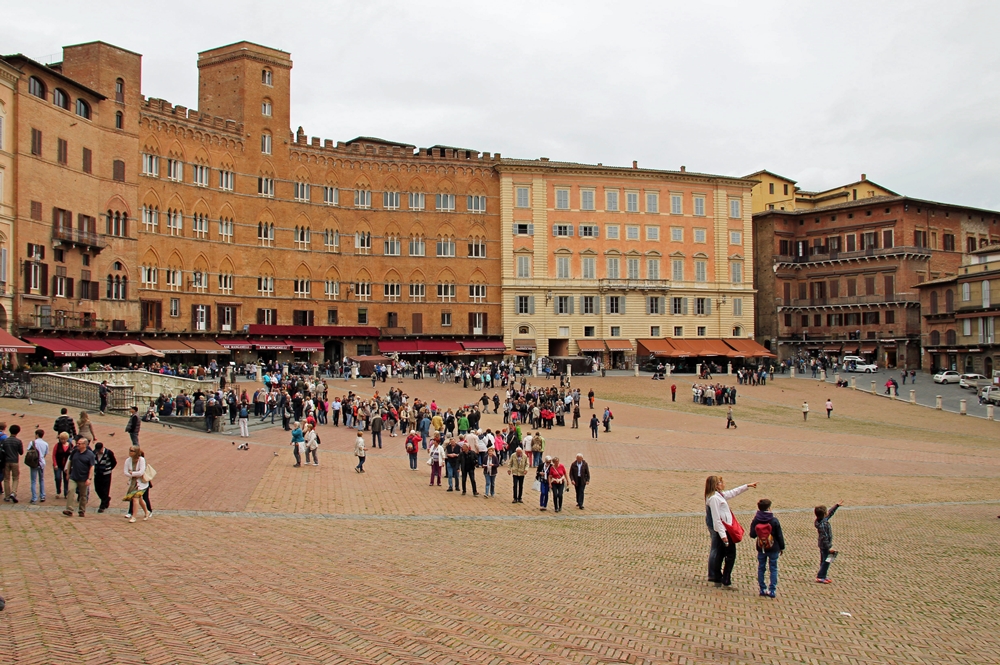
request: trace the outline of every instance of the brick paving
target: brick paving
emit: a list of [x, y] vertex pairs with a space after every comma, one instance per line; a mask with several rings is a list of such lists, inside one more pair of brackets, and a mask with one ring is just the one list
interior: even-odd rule
[[[548, 452], [569, 460], [578, 451], [588, 456], [594, 477], [585, 512], [576, 510], [570, 495], [564, 514], [539, 513], [536, 494], [527, 488], [524, 505], [510, 505], [510, 481], [501, 471], [495, 500], [428, 488], [428, 466], [409, 471], [401, 438], [384, 438], [384, 449], [370, 452], [364, 476], [353, 472], [352, 433], [321, 427], [320, 467], [293, 468], [287, 435], [278, 428], [252, 433], [250, 451], [235, 451], [234, 438], [146, 425], [141, 437], [147, 457], [159, 472], [152, 495], [156, 512], [149, 523], [126, 524], [118, 504], [107, 514], [65, 519], [51, 497], [44, 506], [2, 504], [3, 553], [0, 582], [9, 606], [0, 616], [7, 639], [0, 649], [0, 663], [993, 663], [1000, 661], [1000, 588], [989, 575], [998, 565], [1000, 448], [994, 423], [791, 380], [739, 391], [738, 429], [725, 431], [725, 410], [690, 404], [689, 383], [679, 384], [679, 403], [669, 404], [669, 383], [610, 376], [588, 381], [615, 411], [614, 431], [591, 442], [588, 429], [557, 428], [546, 434]], [[774, 501], [789, 540], [775, 601], [757, 597], [752, 543], [740, 544], [734, 590], [717, 590], [703, 579], [708, 546], [701, 490], [707, 472], [725, 473], [729, 485], [756, 479], [761, 485], [732, 502], [747, 523], [756, 498], [766, 495]], [[849, 505], [833, 519], [839, 557], [826, 587], [814, 583], [817, 554], [810, 507], [840, 499]], [[0, 419], [50, 428], [58, 406], [0, 399]], [[472, 400], [473, 392], [426, 381], [405, 383], [408, 393], [449, 405]], [[123, 418], [97, 417], [99, 436], [124, 460], [126, 441]], [[835, 401], [834, 419], [827, 421], [822, 406], [829, 392]], [[803, 423], [798, 408], [804, 397], [811, 403], [810, 421]], [[113, 495], [124, 493], [124, 478], [115, 476]], [[483, 425], [496, 427], [501, 417], [489, 415]], [[29, 494], [24, 472], [20, 495]]]

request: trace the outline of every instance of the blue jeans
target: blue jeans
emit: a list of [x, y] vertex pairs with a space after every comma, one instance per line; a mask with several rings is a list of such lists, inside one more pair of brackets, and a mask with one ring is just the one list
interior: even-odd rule
[[487, 474], [485, 476], [485, 490], [484, 492], [485, 496], [495, 496], [495, 476]]
[[540, 495], [540, 508], [546, 508], [548, 503], [549, 493], [549, 488], [548, 483], [543, 481], [541, 484]]
[[374, 448], [377, 440], [378, 448], [382, 448], [382, 442], [381, 431], [376, 432], [372, 432], [372, 447]]
[[[766, 591], [773, 595], [775, 592], [778, 581], [778, 562], [780, 550], [776, 550], [772, 552], [765, 552], [761, 551], [757, 553], [758, 563], [758, 582], [761, 593]], [[768, 566], [770, 567], [770, 583], [768, 587], [765, 587], [765, 572]]]
[[[30, 468], [31, 501], [37, 501], [40, 497], [43, 501], [46, 497], [44, 479], [44, 468], [38, 467], [40, 468]], [[38, 491], [40, 492], [36, 493], [36, 482]]]
[[448, 482], [448, 488], [453, 490], [453, 479], [454, 481], [454, 488], [458, 488], [459, 476], [457, 465], [450, 463], [446, 463], [446, 475]]
[[[53, 468], [56, 487], [56, 495], [63, 494], [64, 496], [68, 494], [68, 488], [69, 480], [68, 475], [64, 473], [63, 469], [56, 467]], [[64, 487], [66, 491], [62, 491]]]
[[817, 575], [817, 579], [826, 579], [827, 577], [830, 564], [827, 560], [831, 550], [827, 548], [820, 548], [820, 568]]
[[413, 470], [417, 470], [417, 453], [408, 453], [409, 459], [409, 468]]

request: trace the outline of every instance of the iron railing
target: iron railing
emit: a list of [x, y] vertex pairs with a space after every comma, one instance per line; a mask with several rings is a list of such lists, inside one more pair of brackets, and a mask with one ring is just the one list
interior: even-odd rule
[[[100, 410], [100, 382], [49, 372], [39, 372], [31, 375], [32, 399], [61, 405], [93, 410]], [[127, 413], [136, 403], [133, 385], [109, 385], [108, 410], [112, 412]]]

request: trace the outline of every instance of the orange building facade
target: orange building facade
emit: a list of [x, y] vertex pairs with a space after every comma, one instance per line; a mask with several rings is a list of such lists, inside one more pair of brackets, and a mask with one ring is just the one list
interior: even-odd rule
[[674, 338], [697, 340], [754, 337], [754, 303], [750, 200], [751, 180], [679, 171], [611, 167], [550, 161], [503, 159], [498, 166], [501, 184], [505, 341], [509, 347], [553, 357], [588, 355], [610, 367], [630, 367], [636, 360], [641, 340]]

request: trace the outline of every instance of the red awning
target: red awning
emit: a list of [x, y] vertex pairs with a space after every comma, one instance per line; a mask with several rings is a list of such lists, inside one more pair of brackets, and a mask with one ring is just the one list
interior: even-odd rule
[[143, 338], [142, 343], [153, 349], [160, 351], [166, 354], [189, 354], [194, 352], [193, 349], [177, 339]]
[[306, 351], [311, 352], [324, 350], [324, 346], [320, 341], [302, 340], [294, 340], [290, 339], [285, 341], [291, 346], [293, 351]]
[[501, 353], [506, 351], [506, 345], [501, 341], [489, 341], [485, 340], [481, 341], [474, 340], [472, 341], [461, 341], [459, 343], [465, 351], [492, 352]]
[[520, 351], [534, 351], [537, 347], [536, 340], [524, 338], [525, 339], [514, 339], [513, 342], [514, 349]]
[[67, 341], [60, 338], [30, 337], [26, 337], [25, 340], [52, 353], [53, 357], [85, 357], [91, 354], [89, 352]]
[[290, 350], [290, 344], [285, 340], [271, 340], [251, 339], [251, 341], [257, 350]]
[[410, 354], [415, 354], [419, 353], [417, 341], [409, 340], [380, 340], [378, 343], [379, 352], [383, 354], [387, 353]]
[[685, 357], [693, 357], [698, 355], [697, 349], [692, 346], [687, 340], [675, 338], [670, 338], [670, 344], [675, 348], [676, 352], [674, 357], [684, 358]]
[[103, 350], [110, 347], [112, 345], [103, 340], [91, 339], [63, 338], [62, 339], [83, 350], [89, 355], [95, 351]]
[[231, 350], [248, 350], [252, 349], [252, 344], [250, 340], [242, 339], [233, 339], [217, 338], [216, 341], [219, 345]]
[[35, 350], [35, 346], [24, 342], [5, 331], [0, 328], [0, 352], [5, 353], [31, 353]]
[[776, 357], [776, 356], [754, 340], [742, 338], [733, 338], [731, 339], [726, 339], [725, 343], [737, 352], [738, 356], [755, 358], [760, 357]]
[[186, 339], [185, 344], [193, 349], [195, 353], [210, 355], [221, 354], [227, 354], [229, 350], [212, 340], [202, 340]]
[[637, 355], [647, 357], [651, 355], [655, 357], [679, 357], [679, 353], [667, 339], [639, 339], [637, 342]]
[[605, 339], [604, 341], [607, 347], [611, 351], [634, 351], [630, 341], [625, 339]]
[[461, 351], [462, 349], [458, 341], [452, 341], [418, 340], [417, 342], [419, 351], [429, 353], [442, 353], [454, 351]]
[[720, 339], [702, 339], [700, 342], [703, 350], [702, 355], [708, 356], [729, 357], [740, 357], [740, 353], [734, 350]]
[[597, 352], [602, 353], [607, 349], [603, 339], [590, 339], [577, 339], [576, 341], [581, 352]]

